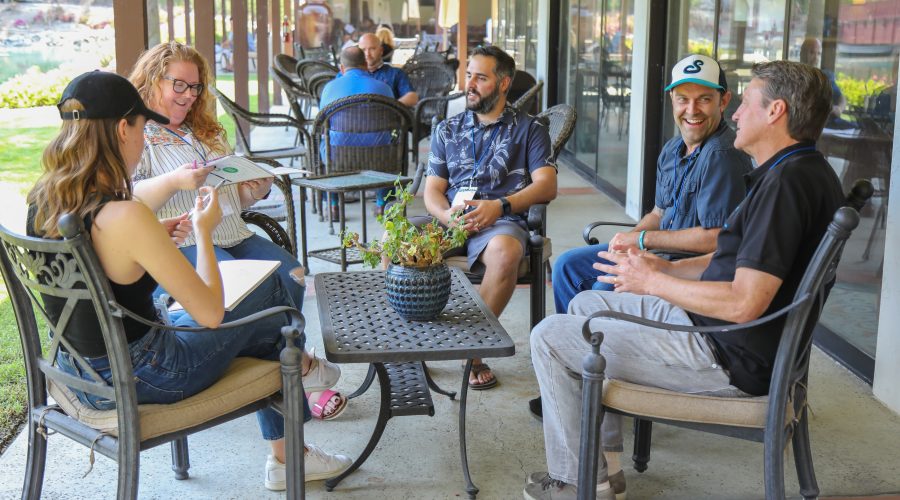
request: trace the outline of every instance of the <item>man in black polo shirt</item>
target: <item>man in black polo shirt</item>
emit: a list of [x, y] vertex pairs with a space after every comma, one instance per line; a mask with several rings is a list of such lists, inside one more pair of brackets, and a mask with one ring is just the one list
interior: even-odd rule
[[[545, 445], [549, 472], [530, 475], [524, 498], [554, 499], [575, 498], [580, 438], [581, 394], [581, 364], [590, 347], [580, 334], [584, 317], [600, 310], [614, 310], [675, 324], [717, 325], [750, 321], [788, 305], [834, 213], [844, 202], [840, 184], [831, 167], [814, 146], [831, 108], [831, 87], [822, 71], [799, 63], [778, 61], [753, 66], [753, 78], [743, 93], [743, 101], [733, 117], [737, 125], [735, 146], [751, 155], [758, 166], [748, 177], [748, 195], [729, 217], [718, 236], [716, 253], [673, 263], [634, 249], [625, 254], [601, 253], [611, 264], [596, 264], [597, 269], [610, 275], [601, 279], [614, 285], [616, 292], [586, 291], [577, 295], [570, 305], [571, 315], [553, 315], [534, 328], [531, 338], [532, 357], [543, 400]], [[657, 330], [614, 320], [600, 320], [605, 337], [601, 350], [607, 361], [607, 377], [681, 392], [719, 396], [766, 395], [784, 318], [762, 327], [715, 335]], [[625, 491], [618, 454], [622, 451], [621, 415], [605, 414], [600, 436], [605, 458], [599, 472], [598, 499], [611, 500]]]

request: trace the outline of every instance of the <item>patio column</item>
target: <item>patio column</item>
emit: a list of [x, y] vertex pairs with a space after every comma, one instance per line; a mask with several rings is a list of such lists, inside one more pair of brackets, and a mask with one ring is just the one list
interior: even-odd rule
[[113, 0], [113, 20], [116, 34], [115, 39], [116, 73], [127, 77], [140, 54], [147, 46], [148, 37], [147, 20], [147, 10], [146, 3], [142, 0]]
[[216, 71], [215, 50], [215, 5], [214, 0], [195, 0], [194, 11], [194, 17], [195, 47], [208, 62], [214, 79]]
[[[274, 62], [274, 57], [282, 52], [282, 24], [280, 4], [280, 0], [272, 0], [271, 11], [271, 51], [272, 55], [270, 59]], [[276, 106], [281, 104], [281, 91], [277, 81], [273, 81], [273, 102]]]
[[467, 55], [468, 55], [467, 40], [468, 14], [468, 0], [458, 0], [459, 8], [457, 30], [457, 57], [460, 61], [457, 79], [459, 83], [459, 89], [464, 91], [466, 83]]
[[234, 71], [235, 101], [238, 105], [246, 109], [250, 109], [248, 84], [249, 74], [247, 32], [247, 9], [246, 0], [232, 0], [231, 5], [233, 44], [232, 62]]
[[[270, 99], [269, 94], [269, 76], [268, 69], [270, 65], [268, 9], [268, 4], [269, 0], [257, 0], [256, 7], [256, 45], [257, 49], [256, 60], [256, 65], [258, 84], [258, 111], [265, 113], [269, 112]], [[276, 5], [278, 0], [273, 0]]]

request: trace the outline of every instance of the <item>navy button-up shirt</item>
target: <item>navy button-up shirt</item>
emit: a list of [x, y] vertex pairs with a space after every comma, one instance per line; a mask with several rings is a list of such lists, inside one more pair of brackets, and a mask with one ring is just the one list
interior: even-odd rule
[[[479, 199], [497, 199], [520, 191], [531, 182], [531, 173], [540, 168], [549, 166], [556, 168], [555, 162], [551, 161], [552, 152], [548, 125], [543, 121], [506, 107], [500, 118], [494, 123], [485, 125], [478, 122], [475, 112], [469, 110], [449, 118], [438, 125], [432, 138], [427, 175], [433, 175], [448, 180], [449, 184], [446, 194], [447, 199], [450, 203], [461, 188], [472, 186], [477, 187]], [[516, 221], [524, 221], [523, 216], [515, 214], [501, 218]]]
[[744, 175], [752, 170], [751, 160], [746, 154], [734, 148], [735, 133], [722, 121], [716, 131], [690, 155], [684, 156], [684, 143], [680, 137], [673, 138], [665, 144], [658, 159], [655, 205], [665, 211], [659, 225], [661, 230], [677, 230], [700, 226], [707, 229], [722, 227], [729, 215], [746, 195]]

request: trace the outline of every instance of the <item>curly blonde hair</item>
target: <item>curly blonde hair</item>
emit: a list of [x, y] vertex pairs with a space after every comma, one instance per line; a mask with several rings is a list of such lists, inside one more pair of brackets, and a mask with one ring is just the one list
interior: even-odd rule
[[184, 121], [191, 129], [193, 135], [214, 151], [225, 154], [227, 148], [224, 144], [225, 131], [211, 110], [214, 109], [211, 94], [208, 89], [211, 76], [209, 65], [203, 56], [191, 46], [175, 41], [171, 41], [158, 45], [143, 52], [134, 66], [129, 78], [149, 108], [155, 110], [159, 109], [157, 102], [160, 97], [155, 94], [170, 64], [174, 62], [192, 62], [198, 69], [203, 89], [192, 106]]
[[[36, 210], [33, 228], [45, 237], [54, 238], [60, 237], [57, 226], [58, 218], [65, 213], [75, 213], [82, 219], [90, 214], [94, 216], [104, 202], [112, 200], [127, 200], [132, 198], [132, 183], [126, 167], [117, 132], [118, 119], [81, 119], [77, 120], [64, 120], [59, 133], [47, 146], [42, 155], [43, 173], [27, 197], [27, 204], [35, 206]], [[77, 99], [67, 99], [60, 108], [61, 112], [84, 111], [83, 105]], [[131, 115], [124, 118], [132, 127], [136, 122], [137, 115]]]

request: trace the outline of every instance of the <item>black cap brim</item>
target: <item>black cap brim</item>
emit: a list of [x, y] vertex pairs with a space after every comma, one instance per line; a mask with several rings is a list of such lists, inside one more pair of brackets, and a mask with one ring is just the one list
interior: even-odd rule
[[146, 108], [146, 106], [142, 106], [143, 109], [138, 113], [144, 116], [149, 120], [154, 121], [162, 125], [166, 125], [170, 123], [170, 120], [166, 117], [160, 114]]

